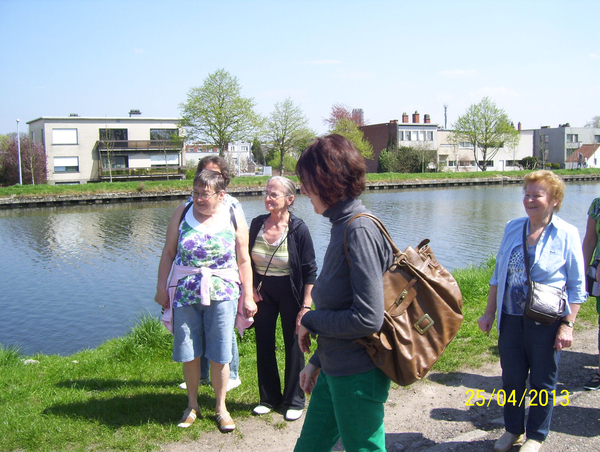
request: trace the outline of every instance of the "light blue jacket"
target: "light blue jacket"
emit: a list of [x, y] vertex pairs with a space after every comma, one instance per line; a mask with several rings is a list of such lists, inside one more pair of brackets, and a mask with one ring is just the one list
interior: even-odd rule
[[[542, 233], [535, 250], [535, 261], [531, 269], [531, 280], [561, 289], [566, 284], [567, 305], [564, 315], [570, 314], [570, 303], [583, 303], [587, 298], [585, 287], [585, 269], [580, 237], [577, 228], [561, 219], [557, 215], [553, 215], [549, 224]], [[514, 247], [522, 243], [523, 226], [529, 217], [523, 217], [508, 222], [506, 226], [497, 256], [494, 272], [489, 284], [498, 286], [496, 301], [497, 326], [500, 331], [500, 322], [506, 284], [508, 265], [511, 253]]]

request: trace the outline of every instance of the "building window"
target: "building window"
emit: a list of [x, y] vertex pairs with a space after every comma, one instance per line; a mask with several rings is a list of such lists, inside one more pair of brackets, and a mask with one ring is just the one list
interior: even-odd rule
[[[128, 157], [126, 156], [112, 156], [112, 169], [123, 169], [128, 168]], [[106, 170], [108, 170], [109, 166], [108, 157], [106, 156], [102, 156], [102, 168]]]
[[576, 134], [567, 134], [567, 136], [566, 141], [569, 143], [577, 143], [578, 141], [578, 135]]
[[150, 140], [162, 140], [167, 141], [172, 139], [173, 135], [178, 136], [178, 130], [176, 129], [150, 129]]
[[460, 149], [461, 148], [473, 149], [473, 144], [469, 142], [460, 142], [459, 145]]
[[453, 160], [449, 160], [448, 162], [447, 160], [447, 164], [449, 167], [453, 167], [456, 166], [456, 162]]
[[519, 165], [519, 160], [507, 160], [506, 162], [506, 166], [509, 167], [518, 167]]
[[406, 131], [406, 141], [411, 141], [411, 135], [412, 135], [411, 131]]
[[600, 135], [595, 135], [594, 138], [595, 143], [600, 143]]
[[403, 141], [404, 139], [404, 133], [403, 131], [399, 131], [398, 134], [398, 139], [399, 141]]
[[[494, 161], [486, 161], [486, 165], [484, 166], [489, 167], [493, 167], [494, 165]], [[479, 161], [479, 166], [482, 166], [484, 163], [484, 161]]]
[[241, 146], [241, 151], [244, 152], [248, 152], [248, 146]]
[[433, 131], [428, 131], [427, 134], [427, 140], [429, 141], [433, 141]]
[[151, 155], [151, 166], [165, 166], [165, 164], [171, 166], [177, 166], [179, 163], [178, 154], [157, 154], [155, 155]]
[[425, 141], [425, 131], [420, 131], [419, 134], [419, 140], [421, 141]]
[[127, 129], [99, 129], [100, 141], [128, 141], [128, 133]]
[[52, 145], [78, 145], [78, 133], [77, 129], [52, 129]]
[[53, 163], [54, 167], [54, 173], [73, 172], [79, 172], [78, 163], [78, 157], [54, 157]]

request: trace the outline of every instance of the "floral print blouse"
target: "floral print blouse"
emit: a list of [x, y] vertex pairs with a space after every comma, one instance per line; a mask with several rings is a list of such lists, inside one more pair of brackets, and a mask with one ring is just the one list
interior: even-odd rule
[[[237, 272], [236, 247], [236, 233], [227, 209], [221, 206], [217, 223], [207, 226], [198, 222], [193, 215], [193, 207], [188, 211], [179, 228], [179, 237], [176, 256], [174, 263], [178, 265], [201, 267], [207, 267], [211, 269], [234, 268]], [[187, 276], [179, 280], [175, 293], [173, 304], [173, 308], [200, 303], [200, 281], [202, 277], [199, 273]], [[211, 301], [238, 300], [240, 292], [238, 284], [213, 275], [210, 293]]]

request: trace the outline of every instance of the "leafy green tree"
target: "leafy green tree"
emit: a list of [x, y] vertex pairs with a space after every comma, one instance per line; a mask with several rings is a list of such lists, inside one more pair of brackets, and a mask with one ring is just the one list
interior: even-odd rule
[[19, 146], [21, 153], [21, 171], [23, 184], [43, 184], [47, 182], [47, 161], [44, 149], [42, 143], [35, 143], [24, 133], [20, 135], [20, 143], [17, 142], [17, 133], [11, 133], [0, 138], [0, 184], [13, 185], [19, 183], [19, 157], [18, 152]]
[[531, 157], [526, 157], [522, 159], [518, 162], [521, 167], [526, 170], [534, 170], [538, 168], [540, 166], [540, 162], [539, 158], [534, 156], [529, 156]]
[[253, 98], [245, 98], [241, 96], [241, 87], [237, 78], [222, 68], [206, 77], [202, 86], [190, 89], [187, 96], [187, 101], [179, 105], [182, 115], [181, 126], [186, 128], [188, 141], [200, 140], [218, 146], [220, 156], [224, 156], [228, 143], [246, 139], [261, 123], [261, 117], [254, 112], [255, 104]]
[[363, 132], [359, 128], [357, 124], [353, 120], [343, 117], [337, 121], [330, 131], [332, 133], [341, 135], [350, 140], [365, 159], [371, 159], [373, 156], [373, 148], [369, 141], [365, 140]]
[[586, 127], [600, 128], [600, 116], [594, 116], [591, 121], [585, 124], [585, 128]]
[[448, 139], [450, 143], [468, 142], [473, 144], [475, 160], [481, 171], [486, 171], [488, 162], [492, 161], [500, 148], [513, 148], [517, 146], [520, 137], [519, 132], [515, 129], [506, 113], [501, 109], [489, 98], [485, 96], [480, 103], [471, 105], [467, 110], [452, 126], [453, 130], [450, 134]]
[[251, 151], [253, 156], [254, 161], [258, 164], [263, 165], [265, 164], [265, 159], [262, 148], [261, 143], [258, 137], [254, 137], [251, 147]]
[[[391, 147], [384, 150], [380, 153], [379, 160], [379, 172], [415, 173], [422, 172], [423, 170], [423, 159], [424, 155], [422, 150], [404, 146], [399, 148]], [[427, 165], [430, 163], [427, 160]]]
[[286, 155], [294, 153], [299, 153], [304, 145], [315, 137], [316, 133], [308, 127], [308, 119], [303, 113], [299, 106], [296, 106], [290, 98], [286, 98], [283, 102], [276, 103], [274, 111], [270, 115], [266, 123], [266, 134], [267, 138], [272, 144], [272, 154], [279, 154], [279, 164], [273, 167], [278, 167], [282, 174], [285, 169], [284, 160]]

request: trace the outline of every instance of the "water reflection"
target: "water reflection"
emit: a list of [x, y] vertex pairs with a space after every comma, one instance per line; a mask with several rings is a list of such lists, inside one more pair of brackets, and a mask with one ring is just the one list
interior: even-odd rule
[[[107, 339], [125, 334], [140, 313], [146, 310], [158, 316], [159, 308], [153, 300], [156, 283], [156, 272], [168, 222], [178, 201], [167, 201], [158, 203], [63, 207], [0, 211], [0, 275], [0, 303], [5, 319], [0, 330], [0, 343], [20, 345], [25, 353], [69, 354], [82, 349], [97, 346]], [[384, 221], [398, 247], [416, 246], [422, 238], [430, 238], [437, 258], [450, 269], [479, 263], [497, 250], [506, 221], [524, 214], [519, 186], [502, 187], [468, 187], [366, 192], [362, 197], [364, 203]], [[593, 198], [600, 195], [600, 183], [569, 184], [560, 216], [578, 227], [583, 238], [587, 209]], [[309, 200], [299, 195], [294, 206], [296, 215], [304, 219], [313, 235], [319, 268], [329, 237], [329, 221], [314, 212]], [[245, 198], [241, 197], [247, 221], [264, 212], [263, 198]]]

